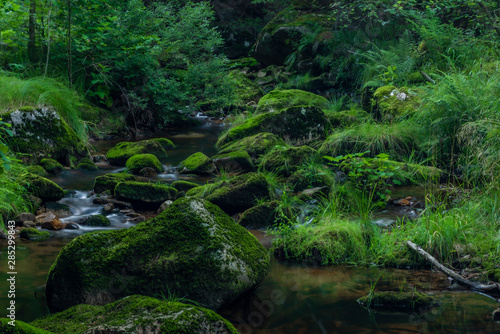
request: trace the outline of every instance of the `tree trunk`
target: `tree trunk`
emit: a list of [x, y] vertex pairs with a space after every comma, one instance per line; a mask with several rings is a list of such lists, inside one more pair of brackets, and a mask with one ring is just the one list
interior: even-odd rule
[[71, 48], [72, 50], [71, 39], [71, 0], [67, 0], [68, 8], [68, 46], [67, 57], [68, 55], [67, 62], [68, 78], [70, 88], [72, 85], [72, 71]]
[[30, 0], [29, 20], [28, 25], [28, 47], [27, 51], [28, 55], [28, 58], [30, 62], [34, 63], [37, 61], [36, 52], [36, 26], [35, 28], [36, 22], [36, 0]]

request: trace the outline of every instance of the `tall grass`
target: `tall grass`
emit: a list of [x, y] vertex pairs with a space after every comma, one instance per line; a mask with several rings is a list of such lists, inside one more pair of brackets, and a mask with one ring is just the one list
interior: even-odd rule
[[21, 177], [26, 172], [26, 168], [16, 162], [12, 162], [10, 170], [0, 174], [0, 221], [0, 230], [5, 230], [4, 224], [7, 219], [13, 219], [18, 213], [31, 211], [31, 205], [28, 199], [28, 194], [26, 190], [22, 185]]
[[85, 123], [81, 120], [82, 113], [88, 106], [82, 98], [74, 91], [53, 79], [43, 78], [38, 77], [29, 79], [20, 79], [15, 76], [0, 76], [0, 108], [2, 112], [11, 111], [25, 106], [40, 107], [53, 107], [56, 112], [71, 126], [81, 140], [85, 142], [87, 140]]

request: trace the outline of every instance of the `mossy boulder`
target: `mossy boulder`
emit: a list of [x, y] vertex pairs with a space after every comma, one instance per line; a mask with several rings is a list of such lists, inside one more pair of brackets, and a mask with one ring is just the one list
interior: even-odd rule
[[28, 174], [23, 177], [24, 185], [28, 192], [35, 196], [39, 198], [44, 202], [51, 201], [58, 201], [64, 197], [64, 190], [52, 181], [43, 177], [36, 175], [32, 174]]
[[213, 170], [213, 166], [210, 161], [210, 158], [201, 152], [198, 152], [193, 154], [186, 159], [181, 162], [179, 168], [179, 173], [198, 174], [210, 174]]
[[260, 99], [256, 110], [258, 113], [265, 112], [270, 112], [281, 111], [290, 107], [316, 107], [322, 110], [326, 110], [330, 104], [326, 98], [309, 92], [297, 89], [292, 89], [288, 90], [273, 90]]
[[118, 183], [128, 181], [135, 181], [136, 177], [132, 175], [125, 173], [109, 173], [95, 178], [93, 188], [95, 193], [100, 193], [104, 192], [108, 190], [112, 194], [114, 194], [114, 190]]
[[211, 157], [211, 162], [215, 168], [216, 171], [235, 172], [249, 172], [255, 170], [255, 167], [249, 154], [245, 151], [241, 150], [242, 151], [234, 151], [229, 153], [221, 154]]
[[228, 144], [220, 148], [219, 154], [224, 154], [236, 151], [246, 151], [250, 156], [254, 162], [261, 156], [277, 146], [284, 146], [285, 142], [281, 139], [272, 133], [265, 132], [250, 136], [244, 138]]
[[164, 150], [172, 150], [176, 148], [176, 147], [172, 141], [166, 138], [154, 138], [148, 140], [151, 141], [159, 143]]
[[180, 192], [186, 192], [194, 188], [199, 187], [199, 184], [192, 182], [180, 180], [179, 181], [175, 181], [170, 185], [179, 191]]
[[15, 326], [11, 325], [12, 320], [5, 318], [0, 318], [0, 333], [5, 334], [55, 334], [53, 333], [33, 326], [24, 322], [17, 320], [14, 321]]
[[75, 132], [55, 111], [49, 108], [35, 108], [27, 107], [2, 115], [3, 121], [12, 124], [11, 129], [15, 136], [6, 138], [10, 148], [14, 151], [20, 153], [31, 154], [33, 158], [50, 156], [60, 162], [68, 164], [70, 156], [86, 156], [85, 144], [79, 138]]
[[371, 308], [399, 311], [413, 311], [418, 309], [436, 307], [442, 304], [439, 300], [429, 295], [419, 292], [408, 292], [386, 291], [381, 292], [375, 292], [366, 296], [362, 297], [357, 300], [361, 305]]
[[409, 89], [408, 87], [397, 88], [394, 86], [384, 86], [377, 89], [374, 93], [373, 98], [373, 102], [377, 118], [384, 120], [391, 120], [415, 111], [421, 106], [421, 101], [416, 90]]
[[175, 188], [163, 185], [131, 181], [126, 181], [124, 182], [118, 183], [114, 191], [116, 197], [120, 200], [131, 202], [136, 207], [150, 207], [158, 209], [161, 204], [167, 200], [175, 200], [177, 196], [177, 191]]
[[30, 228], [25, 228], [21, 230], [20, 235], [20, 237], [25, 239], [32, 240], [40, 240], [47, 239], [50, 235], [50, 233], [46, 231], [41, 231], [33, 227], [28, 227]]
[[238, 105], [246, 106], [250, 104], [256, 104], [261, 99], [265, 92], [255, 83], [238, 70], [234, 70], [229, 73], [228, 77], [233, 83], [235, 88], [234, 93], [236, 97], [236, 101]]
[[242, 226], [246, 228], [265, 228], [274, 224], [275, 216], [275, 211], [278, 206], [278, 201], [271, 201], [258, 205], [247, 210], [242, 214], [238, 222]]
[[102, 334], [121, 333], [148, 333], [152, 334], [171, 333], [218, 333], [223, 334], [228, 333], [238, 333], [231, 323], [212, 311], [204, 308], [172, 301], [166, 301], [146, 296], [134, 295], [104, 306], [88, 305], [78, 305], [59, 313], [35, 321], [31, 324], [60, 334], [98, 333]]
[[44, 177], [48, 175], [47, 171], [41, 166], [37, 165], [27, 166], [27, 170], [29, 173]]
[[53, 174], [57, 174], [61, 172], [64, 168], [59, 162], [53, 159], [45, 158], [38, 162], [40, 166], [44, 168], [47, 173]]
[[245, 58], [234, 59], [230, 60], [228, 65], [230, 69], [249, 69], [254, 70], [258, 68], [258, 63], [256, 59], [252, 57], [243, 57]]
[[325, 167], [316, 167], [313, 169], [301, 168], [297, 170], [287, 179], [286, 184], [288, 188], [292, 190], [292, 192], [296, 193], [307, 189], [319, 187], [326, 187], [326, 189], [330, 189], [333, 184], [335, 179], [334, 175], [331, 170]]
[[166, 145], [165, 140], [153, 139], [136, 142], [122, 142], [116, 145], [107, 152], [106, 157], [111, 164], [118, 166], [125, 166], [128, 159], [135, 155], [142, 154], [151, 154], [155, 156], [159, 160], [163, 162], [167, 160], [167, 153], [164, 147]]
[[62, 249], [48, 274], [46, 293], [49, 309], [54, 313], [79, 304], [104, 305], [126, 296], [138, 293], [149, 296], [155, 296], [167, 291], [197, 302], [210, 309], [215, 310], [234, 301], [238, 296], [256, 287], [268, 273], [270, 268], [269, 254], [254, 236], [237, 224], [216, 206], [206, 200], [182, 198], [176, 201], [158, 216], [128, 229], [89, 233], [78, 237]]
[[94, 171], [98, 170], [98, 168], [97, 166], [91, 159], [87, 158], [82, 158], [78, 163], [75, 168], [78, 169], [80, 169]]
[[302, 167], [302, 165], [309, 161], [316, 152], [314, 149], [305, 145], [300, 147], [278, 148], [269, 152], [263, 157], [259, 168], [268, 171], [273, 172], [279, 175], [288, 177], [289, 176]]
[[106, 227], [110, 226], [110, 220], [106, 217], [102, 215], [92, 215], [87, 218], [86, 223], [87, 226], [98, 227]]
[[254, 201], [266, 198], [270, 196], [268, 188], [268, 182], [262, 174], [258, 173], [248, 173], [234, 177], [228, 181], [222, 181], [212, 184], [208, 184], [203, 187], [191, 189], [185, 196], [203, 197], [221, 208], [225, 212], [230, 215], [245, 211], [253, 206]]
[[217, 146], [220, 147], [233, 141], [264, 132], [270, 132], [281, 138], [287, 143], [293, 145], [303, 145], [324, 138], [328, 122], [326, 117], [323, 111], [316, 107], [290, 107], [281, 111], [265, 113], [249, 118], [242, 124], [232, 128], [218, 139]]
[[144, 168], [148, 167], [154, 169], [155, 173], [159, 173], [163, 171], [163, 167], [157, 157], [151, 154], [139, 154], [131, 157], [127, 160], [126, 164], [126, 168], [132, 173], [136, 174]]

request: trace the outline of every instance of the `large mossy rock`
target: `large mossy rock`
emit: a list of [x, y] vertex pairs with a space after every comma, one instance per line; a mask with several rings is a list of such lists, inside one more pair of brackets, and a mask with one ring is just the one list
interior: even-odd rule
[[61, 172], [64, 169], [62, 165], [57, 161], [53, 159], [47, 158], [43, 158], [39, 163], [40, 166], [48, 173], [53, 174], [57, 174]]
[[181, 162], [179, 166], [179, 173], [198, 174], [204, 175], [205, 174], [210, 174], [214, 168], [210, 161], [210, 158], [201, 152], [198, 152], [193, 154], [186, 159]]
[[86, 156], [86, 148], [84, 143], [80, 140], [75, 132], [54, 110], [47, 108], [39, 108], [25, 107], [7, 114], [2, 115], [3, 121], [12, 124], [11, 129], [15, 136], [6, 138], [11, 149], [16, 152], [30, 154], [35, 158], [37, 157], [50, 156], [56, 160], [69, 165], [71, 156], [80, 157]]
[[86, 223], [87, 226], [98, 227], [107, 227], [111, 225], [110, 221], [106, 216], [100, 215], [92, 215], [87, 218]]
[[151, 168], [157, 173], [163, 172], [163, 167], [157, 157], [151, 154], [139, 154], [131, 157], [127, 160], [126, 164], [126, 168], [131, 172], [137, 175], [141, 169], [145, 168]]
[[165, 147], [169, 147], [173, 148], [173, 144], [169, 146], [170, 141], [167, 139], [162, 138], [158, 139], [153, 139], [145, 140], [137, 142], [122, 142], [118, 144], [112, 148], [107, 152], [106, 157], [111, 164], [119, 166], [125, 166], [127, 160], [135, 155], [142, 154], [151, 154], [157, 157], [162, 162], [166, 161], [167, 157], [167, 153]]
[[75, 167], [76, 169], [80, 169], [85, 170], [94, 171], [98, 170], [98, 168], [94, 161], [88, 158], [82, 158]]
[[397, 88], [394, 86], [384, 86], [379, 88], [374, 92], [373, 99], [377, 118], [384, 120], [393, 120], [414, 112], [421, 106], [421, 100], [415, 90], [412, 90], [407, 87]]
[[247, 210], [242, 214], [238, 222], [242, 226], [246, 228], [266, 228], [273, 225], [275, 220], [275, 211], [278, 206], [278, 201], [271, 201], [258, 205]]
[[28, 227], [30, 228], [25, 228], [21, 230], [20, 234], [20, 238], [26, 239], [29, 240], [42, 240], [46, 239], [50, 237], [50, 233], [46, 231], [41, 231], [34, 227]]
[[324, 138], [327, 127], [328, 121], [323, 111], [316, 107], [290, 107], [281, 111], [265, 113], [249, 118], [242, 124], [231, 129], [220, 137], [217, 143], [218, 148], [226, 144], [249, 136], [264, 132], [269, 132], [274, 134], [281, 138], [287, 143], [293, 145], [303, 145]]
[[261, 156], [267, 152], [271, 150], [277, 146], [284, 146], [286, 145], [284, 141], [275, 135], [271, 133], [264, 132], [252, 136], [246, 137], [237, 141], [228, 144], [220, 148], [219, 154], [224, 154], [236, 151], [246, 151], [250, 156], [254, 162]]
[[28, 174], [23, 177], [24, 185], [28, 192], [35, 196], [39, 198], [44, 202], [51, 201], [58, 201], [64, 197], [64, 190], [52, 181], [43, 177], [33, 174]]
[[54, 332], [50, 332], [33, 326], [24, 322], [17, 320], [14, 321], [15, 327], [10, 324], [11, 320], [6, 318], [0, 318], [0, 333], [5, 334], [55, 334]]
[[292, 89], [288, 90], [273, 90], [260, 99], [256, 110], [258, 113], [265, 112], [281, 111], [290, 107], [316, 107], [322, 110], [324, 110], [328, 108], [330, 104], [326, 98], [309, 92], [297, 89]]
[[203, 197], [219, 207], [225, 212], [230, 215], [245, 211], [253, 206], [254, 201], [263, 199], [270, 196], [269, 189], [269, 185], [264, 175], [257, 173], [247, 173], [233, 178], [228, 181], [221, 181], [214, 184], [208, 184], [202, 187], [194, 188], [187, 192], [185, 196]]
[[147, 333], [151, 334], [178, 333], [194, 334], [199, 333], [216, 333], [221, 334], [238, 333], [231, 323], [213, 311], [204, 308], [172, 301], [164, 301], [145, 296], [133, 295], [104, 306], [90, 305], [78, 305], [59, 313], [34, 321], [33, 325], [61, 334], [97, 333], [102, 334], [129, 333]]
[[234, 151], [229, 153], [221, 154], [211, 157], [210, 161], [214, 165], [215, 171], [222, 172], [240, 173], [241, 172], [250, 172], [255, 170], [255, 166], [252, 161], [251, 157], [249, 155], [246, 151], [240, 150], [242, 151]]
[[128, 295], [137, 294], [156, 296], [166, 291], [193, 300], [208, 308], [215, 310], [230, 303], [240, 295], [256, 287], [268, 273], [270, 268], [269, 254], [254, 236], [237, 224], [216, 206], [205, 200], [182, 198], [176, 201], [158, 216], [128, 229], [89, 233], [78, 237], [62, 249], [48, 274], [46, 290], [47, 302], [51, 311], [61, 311], [75, 305], [82, 304], [104, 305]]
[[284, 149], [279, 148], [269, 152], [263, 157], [260, 165], [260, 169], [272, 172], [282, 176], [286, 176], [287, 177], [291, 175], [309, 161], [316, 152], [314, 149], [305, 145], [298, 147], [291, 147]]
[[112, 194], [114, 194], [114, 190], [118, 183], [128, 181], [135, 181], [136, 177], [132, 175], [125, 173], [109, 173], [95, 178], [93, 188], [95, 193], [101, 193], [107, 190]]
[[120, 200], [131, 202], [136, 207], [154, 207], [158, 208], [161, 204], [167, 200], [175, 200], [177, 196], [177, 191], [175, 188], [167, 186], [133, 181], [126, 181], [117, 184], [116, 188], [114, 190], [115, 196]]
[[233, 81], [235, 88], [234, 92], [236, 96], [237, 105], [246, 106], [250, 104], [257, 104], [264, 94], [264, 92], [259, 86], [244, 75], [244, 74], [237, 70], [234, 70], [229, 73], [228, 77]]

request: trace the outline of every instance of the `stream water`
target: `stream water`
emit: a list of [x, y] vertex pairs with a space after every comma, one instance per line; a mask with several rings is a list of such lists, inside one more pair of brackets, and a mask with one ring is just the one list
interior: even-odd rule
[[[348, 266], [315, 267], [284, 263], [273, 258], [270, 273], [256, 290], [240, 298], [231, 305], [218, 312], [234, 324], [241, 333], [444, 333], [500, 333], [500, 325], [491, 319], [491, 313], [497, 308], [497, 301], [474, 292], [448, 290], [449, 281], [442, 273], [423, 270], [384, 269]], [[44, 293], [44, 286], [47, 273], [62, 247], [78, 235], [103, 228], [83, 227], [78, 230], [67, 230], [52, 232], [49, 239], [37, 242], [17, 240], [16, 265], [17, 272], [16, 291], [16, 319], [29, 322], [48, 313]], [[426, 291], [442, 299], [443, 306], [426, 313], [378, 313], [366, 310], [355, 301], [360, 297], [366, 295], [375, 280], [377, 290], [410, 291]], [[52, 179], [66, 189], [74, 190], [69, 197], [58, 202], [67, 205], [72, 213], [62, 220], [75, 222], [81, 217], [101, 212], [101, 206], [92, 204], [91, 190], [95, 176], [119, 170], [100, 163], [101, 170], [94, 172], [73, 170], [64, 172]], [[176, 150], [170, 151], [167, 172], [157, 177], [158, 181], [171, 182], [182, 177], [176, 174], [175, 166], [192, 153], [200, 151], [210, 156], [216, 152], [213, 146], [221, 130], [219, 126], [206, 125], [188, 130], [164, 134], [176, 144]], [[5, 240], [0, 240], [0, 310], [0, 317], [5, 317], [9, 300], [6, 293], [7, 249]], [[125, 217], [119, 213], [109, 215], [112, 229], [129, 228], [135, 224], [125, 222]], [[119, 141], [103, 141], [95, 145], [96, 150], [103, 153]], [[253, 234], [267, 247], [272, 243], [263, 231], [252, 230]], [[188, 180], [202, 183], [207, 180], [197, 178]]]

